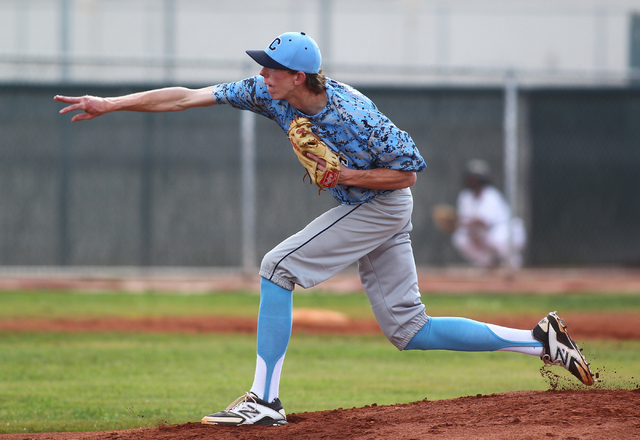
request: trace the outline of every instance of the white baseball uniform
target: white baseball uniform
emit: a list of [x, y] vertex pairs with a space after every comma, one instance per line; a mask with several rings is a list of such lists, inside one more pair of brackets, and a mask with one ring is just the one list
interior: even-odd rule
[[[509, 205], [498, 190], [490, 185], [486, 185], [477, 198], [470, 189], [465, 189], [460, 192], [457, 202], [457, 212], [460, 225], [452, 237], [453, 244], [461, 254], [475, 265], [481, 267], [489, 267], [497, 260], [504, 262], [509, 261], [510, 249], [512, 254], [510, 262], [513, 267], [520, 267], [522, 263], [521, 252], [526, 242], [526, 232], [522, 220], [516, 217], [512, 218]], [[485, 224], [487, 229], [473, 227], [473, 220], [478, 220]]]

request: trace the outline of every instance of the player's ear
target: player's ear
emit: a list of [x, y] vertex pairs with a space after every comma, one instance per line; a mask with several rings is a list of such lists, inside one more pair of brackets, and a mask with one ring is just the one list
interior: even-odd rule
[[294, 84], [297, 85], [301, 85], [305, 83], [306, 79], [306, 75], [304, 72], [300, 71], [298, 71], [295, 76], [294, 79]]

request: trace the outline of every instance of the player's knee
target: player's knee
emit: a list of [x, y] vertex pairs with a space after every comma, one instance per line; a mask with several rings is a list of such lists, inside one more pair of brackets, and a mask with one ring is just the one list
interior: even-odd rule
[[260, 276], [288, 290], [293, 290], [297, 281], [295, 277], [293, 277], [289, 270], [281, 264], [282, 260], [281, 256], [276, 255], [272, 250], [263, 257], [260, 268], [259, 273]]
[[272, 271], [277, 265], [277, 261], [273, 250], [265, 254], [261, 262], [260, 269], [262, 271]]

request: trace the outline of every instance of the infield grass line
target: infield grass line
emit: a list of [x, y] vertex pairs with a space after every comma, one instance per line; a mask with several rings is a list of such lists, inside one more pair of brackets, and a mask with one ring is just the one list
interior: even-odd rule
[[[0, 318], [67, 318], [80, 317], [84, 318], [109, 316], [124, 317], [195, 316], [238, 316], [257, 317], [260, 296], [255, 292], [225, 292], [195, 295], [162, 293], [145, 293], [141, 294], [117, 293], [48, 292], [30, 291], [22, 292], [4, 291], [0, 293]], [[477, 294], [463, 295], [429, 294], [422, 297], [428, 314], [435, 316], [465, 316], [481, 313], [485, 315], [514, 314], [539, 314], [543, 316], [550, 311], [568, 312], [640, 311], [640, 295], [590, 294], [581, 293], [560, 295], [531, 295]], [[331, 293], [294, 291], [294, 307], [317, 308], [337, 311], [357, 319], [373, 318], [368, 299], [363, 292], [336, 295]]]

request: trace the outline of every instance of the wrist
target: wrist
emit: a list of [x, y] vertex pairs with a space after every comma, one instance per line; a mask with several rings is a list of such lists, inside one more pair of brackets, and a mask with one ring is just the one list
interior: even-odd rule
[[357, 179], [358, 174], [364, 172], [359, 170], [355, 170], [342, 166], [341, 165], [340, 172], [340, 176], [338, 180], [338, 184], [348, 186], [359, 186]]
[[120, 110], [117, 100], [118, 99], [112, 98], [103, 98], [102, 101], [102, 109], [103, 113], [107, 113]]

